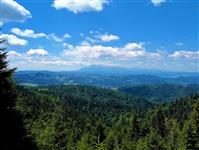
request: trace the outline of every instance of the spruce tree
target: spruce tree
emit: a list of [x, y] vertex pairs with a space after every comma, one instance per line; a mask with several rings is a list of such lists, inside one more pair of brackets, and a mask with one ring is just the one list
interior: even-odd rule
[[131, 135], [131, 139], [133, 142], [137, 141], [140, 135], [140, 128], [138, 120], [138, 116], [135, 112], [135, 115], [134, 113], [130, 120], [131, 124], [130, 122], [131, 127], [131, 131], [130, 129]]
[[187, 138], [187, 149], [190, 150], [195, 149], [193, 150], [198, 149], [199, 149], [199, 103], [196, 103], [194, 106], [193, 110], [190, 115], [190, 120], [188, 122]]
[[17, 96], [14, 89], [14, 85], [12, 81], [12, 76], [15, 70], [15, 68], [13, 69], [9, 69], [8, 64], [6, 60], [7, 56], [7, 54], [3, 45], [5, 41], [4, 39], [0, 39], [0, 111], [1, 125], [0, 129], [1, 129], [0, 133], [0, 137], [1, 141], [0, 148], [2, 150], [31, 150], [36, 149], [35, 145], [33, 144], [31, 139], [27, 138], [26, 133], [26, 131], [23, 125], [22, 117], [20, 115], [16, 110], [15, 105], [17, 97]]

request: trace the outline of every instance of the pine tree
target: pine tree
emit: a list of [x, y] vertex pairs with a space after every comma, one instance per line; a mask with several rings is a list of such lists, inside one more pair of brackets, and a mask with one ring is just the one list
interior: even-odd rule
[[23, 122], [20, 115], [16, 110], [15, 108], [15, 104], [17, 97], [14, 90], [14, 86], [12, 80], [12, 74], [14, 73], [15, 69], [9, 69], [8, 67], [8, 63], [6, 60], [7, 53], [5, 52], [5, 48], [3, 48], [3, 44], [5, 41], [4, 39], [0, 39], [0, 90], [0, 117], [1, 121], [0, 134], [1, 141], [0, 148], [2, 150], [29, 150], [36, 149], [36, 148], [30, 139], [26, 137], [26, 131], [24, 127], [23, 126]]
[[138, 116], [139, 115], [135, 114], [131, 117], [130, 121], [131, 127], [131, 132], [130, 130], [131, 134], [131, 139], [133, 142], [137, 141], [138, 137], [139, 139], [140, 129], [138, 120]]
[[166, 145], [168, 150], [175, 150], [179, 148], [182, 141], [181, 142], [180, 136], [181, 138], [180, 133], [180, 129], [179, 124], [178, 124], [176, 119], [168, 119], [167, 117], [166, 124], [168, 132], [167, 137], [165, 137], [166, 139]]
[[158, 107], [155, 111], [153, 116], [152, 117], [152, 128], [156, 130], [158, 134], [159, 134], [163, 137], [165, 137], [166, 133], [165, 120], [165, 115], [161, 107], [159, 109]]
[[190, 119], [188, 123], [187, 138], [187, 149], [191, 149], [189, 150], [195, 149], [199, 149], [199, 103], [195, 105], [193, 110], [191, 114], [190, 115]]

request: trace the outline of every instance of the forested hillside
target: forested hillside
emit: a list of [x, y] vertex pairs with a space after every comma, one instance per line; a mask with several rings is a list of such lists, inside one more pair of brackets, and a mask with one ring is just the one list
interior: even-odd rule
[[198, 75], [192, 76], [177, 76], [171, 77], [146, 74], [132, 75], [118, 74], [120, 73], [111, 74], [107, 74], [102, 72], [101, 74], [88, 73], [75, 71], [71, 72], [61, 72], [39, 71], [20, 71], [15, 74], [14, 78], [17, 83], [24, 85], [38, 86], [57, 85], [72, 85], [70, 84], [77, 85], [75, 84], [82, 85], [88, 85], [100, 87], [111, 88], [117, 88], [125, 86], [137, 85], [148, 84], [171, 84], [182, 85], [195, 84], [199, 84]]
[[22, 87], [18, 87], [19, 99], [17, 104], [17, 108], [21, 111], [23, 115], [28, 128], [32, 136], [35, 137], [36, 141], [41, 149], [72, 149], [76, 147], [81, 147], [81, 141], [85, 138], [89, 139], [93, 144], [90, 143], [89, 146], [100, 144], [105, 138], [106, 130], [107, 130], [116, 123], [122, 113], [123, 114], [138, 111], [153, 107], [154, 105], [140, 98], [121, 93], [108, 90], [91, 87], [71, 86], [61, 86], [57, 87], [33, 88], [25, 89]]
[[193, 94], [198, 93], [199, 95], [199, 84], [180, 85], [170, 84], [151, 84], [149, 85], [137, 85], [127, 86], [119, 88], [117, 89], [120, 91], [134, 95], [143, 97], [151, 101], [158, 103], [162, 103], [175, 101], [176, 99]]
[[14, 150], [12, 149], [19, 150], [28, 150], [26, 149], [32, 150], [36, 150], [37, 148], [31, 137], [27, 136], [27, 133], [26, 128], [23, 123], [23, 120], [21, 115], [16, 109], [17, 94], [15, 91], [14, 84], [12, 78], [13, 73], [15, 72], [16, 68], [14, 68], [10, 69], [8, 63], [6, 59], [7, 55], [6, 50], [4, 47], [5, 40], [1, 38], [0, 39], [0, 116], [1, 120], [0, 137], [1, 138], [0, 145], [0, 149], [3, 150]]
[[0, 150], [199, 150], [199, 0], [0, 0], [0, 140]]
[[31, 88], [17, 87], [18, 98], [17, 105], [17, 109], [22, 113], [25, 123], [30, 135], [34, 138], [40, 150], [52, 149], [50, 150], [71, 150], [75, 149], [82, 150], [135, 150], [140, 150], [144, 149], [149, 150], [168, 150], [179, 149], [183, 150], [199, 148], [198, 142], [199, 134], [199, 97], [195, 95], [178, 100], [174, 103], [157, 106], [141, 98], [110, 90], [96, 88], [92, 87], [76, 86], [53, 86], [49, 87], [43, 87]]

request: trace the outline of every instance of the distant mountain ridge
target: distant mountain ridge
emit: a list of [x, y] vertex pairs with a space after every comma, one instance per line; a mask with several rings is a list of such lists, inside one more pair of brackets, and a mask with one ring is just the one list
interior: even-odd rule
[[195, 84], [199, 84], [199, 77], [198, 73], [163, 72], [160, 72], [152, 70], [146, 70], [138, 69], [137, 71], [129, 69], [124, 68], [112, 67], [105, 67], [92, 66], [75, 71], [64, 71], [60, 72], [44, 71], [19, 71], [15, 73], [14, 79], [19, 83], [25, 85], [66, 85], [70, 84], [89, 85], [108, 88], [117, 88], [123, 86], [127, 86], [145, 84], [177, 84], [182, 85]]
[[178, 71], [180, 72], [174, 71], [169, 71], [154, 69], [135, 68], [128, 68], [120, 67], [110, 66], [94, 65], [90, 65], [92, 66], [85, 67], [81, 69], [77, 70], [77, 72], [84, 73], [94, 74], [103, 75], [153, 75], [163, 77], [171, 77], [188, 76], [199, 76], [199, 72], [186, 72]]
[[197, 72], [191, 72], [173, 71], [169, 71], [154, 69], [135, 68], [128, 68], [112, 66], [93, 65], [92, 65], [72, 71], [57, 71], [39, 70], [31, 70], [19, 71], [17, 72], [21, 74], [26, 73], [32, 73], [34, 74], [40, 72], [38, 73], [55, 74], [70, 74], [79, 73], [83, 74], [102, 75], [115, 75], [113, 76], [122, 75], [150, 75], [162, 77], [178, 77], [183, 76], [181, 77], [194, 76], [198, 76], [199, 78], [199, 71]]
[[182, 86], [184, 85], [163, 84], [156, 84], [152, 85], [145, 85], [129, 86], [118, 88], [118, 91], [120, 91], [134, 95], [143, 97], [151, 101], [159, 103], [170, 102], [172, 102], [182, 97], [191, 95], [195, 94], [199, 94], [199, 84], [194, 84], [188, 85]]

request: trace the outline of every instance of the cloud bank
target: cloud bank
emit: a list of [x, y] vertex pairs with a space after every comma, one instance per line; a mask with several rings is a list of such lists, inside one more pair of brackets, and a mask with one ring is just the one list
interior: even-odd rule
[[186, 58], [195, 59], [199, 59], [199, 51], [191, 51], [179, 50], [181, 51], [176, 51], [172, 54], [169, 55], [169, 57], [176, 58]]
[[64, 50], [64, 56], [71, 57], [76, 60], [85, 60], [104, 59], [129, 59], [137, 57], [160, 57], [160, 54], [154, 52], [150, 52], [146, 51], [142, 43], [128, 43], [122, 47], [117, 47], [98, 45], [92, 45], [86, 42], [82, 42], [82, 44], [77, 46], [74, 46], [70, 49], [68, 49]]

